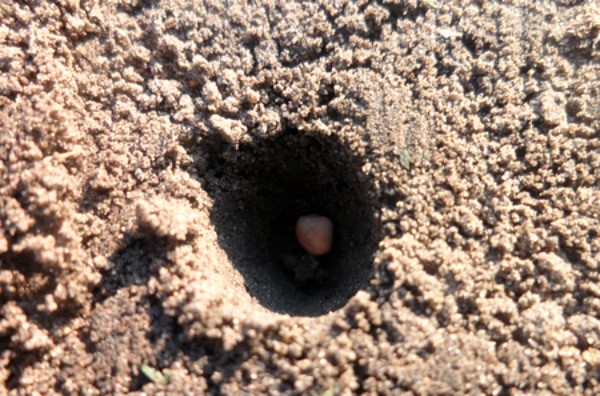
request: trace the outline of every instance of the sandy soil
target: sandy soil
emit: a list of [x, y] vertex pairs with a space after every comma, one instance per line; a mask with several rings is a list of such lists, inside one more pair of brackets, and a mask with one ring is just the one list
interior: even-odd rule
[[[600, 394], [600, 5], [593, 0], [470, 2], [433, 0], [202, 1], [166, 0], [74, 1], [7, 1], [0, 3], [0, 395], [213, 394], [403, 394], [436, 395]], [[293, 237], [294, 219], [309, 212], [331, 216], [335, 226], [333, 252], [317, 259], [304, 254]]]

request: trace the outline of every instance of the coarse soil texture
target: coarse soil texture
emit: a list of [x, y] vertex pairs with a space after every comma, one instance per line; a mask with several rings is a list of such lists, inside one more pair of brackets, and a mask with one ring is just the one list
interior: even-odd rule
[[[0, 11], [0, 395], [216, 394], [235, 395], [348, 395], [352, 394], [415, 395], [600, 395], [600, 4], [594, 0], [447, 1], [443, 0], [247, 0], [89, 0], [1, 0]], [[296, 218], [313, 213], [329, 217], [334, 226], [332, 252], [316, 258], [305, 253], [293, 235]]]

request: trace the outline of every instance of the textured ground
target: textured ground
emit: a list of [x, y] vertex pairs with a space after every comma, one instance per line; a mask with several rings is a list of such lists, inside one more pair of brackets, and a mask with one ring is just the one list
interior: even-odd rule
[[[73, 1], [18, 1], [0, 1], [0, 394], [19, 394], [275, 394], [600, 394], [600, 5], [593, 0], [470, 2], [433, 0], [327, 1], [197, 1], [171, 0]], [[316, 263], [299, 251], [288, 231], [295, 215], [316, 211], [330, 216], [335, 224], [334, 252]], [[309, 267], [308, 275], [288, 268]]]

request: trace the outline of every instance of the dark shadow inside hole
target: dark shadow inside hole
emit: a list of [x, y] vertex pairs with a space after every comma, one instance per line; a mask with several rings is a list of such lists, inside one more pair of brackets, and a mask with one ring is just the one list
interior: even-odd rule
[[[372, 273], [372, 257], [381, 236], [377, 203], [372, 182], [361, 172], [363, 160], [352, 153], [349, 147], [334, 136], [317, 136], [288, 130], [274, 138], [258, 140], [234, 150], [223, 142], [204, 142], [203, 154], [208, 161], [205, 187], [214, 200], [211, 218], [216, 228], [220, 245], [244, 279], [246, 289], [261, 305], [275, 312], [301, 316], [319, 316], [341, 307], [359, 290], [367, 286]], [[319, 214], [329, 217], [335, 226], [331, 253], [316, 257], [307, 254], [296, 240], [295, 227], [297, 217], [309, 214]]]

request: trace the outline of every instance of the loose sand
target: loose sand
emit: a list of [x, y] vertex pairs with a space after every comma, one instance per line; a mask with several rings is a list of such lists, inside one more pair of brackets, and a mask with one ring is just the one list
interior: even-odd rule
[[[197, 1], [188, 0], [30, 1], [2, 0], [0, 6], [0, 395], [200, 394], [408, 394], [431, 395], [492, 394], [600, 394], [600, 5], [593, 0], [470, 2], [437, 0]], [[293, 236], [297, 217], [316, 212], [332, 219], [336, 232], [332, 252], [317, 258], [305, 254]]]

